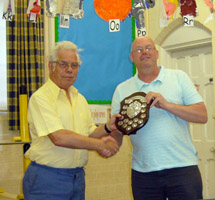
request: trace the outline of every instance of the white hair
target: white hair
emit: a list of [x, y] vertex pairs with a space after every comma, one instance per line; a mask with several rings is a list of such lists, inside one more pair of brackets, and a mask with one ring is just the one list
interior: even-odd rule
[[54, 49], [50, 52], [49, 56], [49, 60], [50, 62], [54, 62], [57, 61], [58, 57], [58, 52], [62, 50], [74, 50], [77, 56], [79, 66], [80, 64], [81, 66], [82, 61], [81, 63], [80, 55], [77, 53], [83, 50], [77, 48], [77, 46], [73, 43], [69, 41], [63, 41], [61, 42], [57, 42], [55, 45]]

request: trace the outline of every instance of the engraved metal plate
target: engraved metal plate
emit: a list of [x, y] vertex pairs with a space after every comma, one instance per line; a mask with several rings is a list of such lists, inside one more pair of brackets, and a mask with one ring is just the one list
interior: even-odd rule
[[126, 135], [135, 134], [136, 134], [136, 131], [141, 128], [147, 123], [149, 116], [149, 108], [151, 104], [152, 103], [148, 104], [146, 102], [145, 96], [147, 95], [143, 92], [137, 92], [127, 97], [123, 100], [122, 99], [121, 104], [120, 113], [122, 117], [121, 118], [117, 118], [115, 123], [117, 128]]

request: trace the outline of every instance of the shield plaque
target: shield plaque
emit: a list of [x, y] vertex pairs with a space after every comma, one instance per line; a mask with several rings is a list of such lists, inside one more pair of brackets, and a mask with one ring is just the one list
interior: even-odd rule
[[125, 135], [136, 134], [136, 131], [143, 127], [147, 122], [149, 117], [149, 109], [152, 102], [149, 104], [146, 103], [146, 99], [145, 98], [146, 94], [143, 92], [137, 92], [125, 98], [121, 101], [121, 105], [119, 114], [121, 114], [121, 117], [116, 119], [115, 126]]

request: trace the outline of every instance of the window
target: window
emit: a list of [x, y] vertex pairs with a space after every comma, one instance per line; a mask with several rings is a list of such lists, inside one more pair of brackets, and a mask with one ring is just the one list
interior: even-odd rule
[[6, 20], [2, 19], [4, 5], [4, 1], [0, 1], [0, 37], [1, 35], [0, 44], [0, 95], [0, 111], [5, 110], [7, 110], [7, 81], [6, 64]]

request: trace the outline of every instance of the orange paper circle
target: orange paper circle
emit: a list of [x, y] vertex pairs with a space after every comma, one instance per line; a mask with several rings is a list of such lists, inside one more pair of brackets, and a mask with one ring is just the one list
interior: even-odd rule
[[128, 15], [131, 9], [131, 0], [94, 0], [94, 4], [95, 10], [98, 16], [100, 16], [103, 20], [108, 21], [111, 19], [120, 19], [121, 21], [125, 19]]

